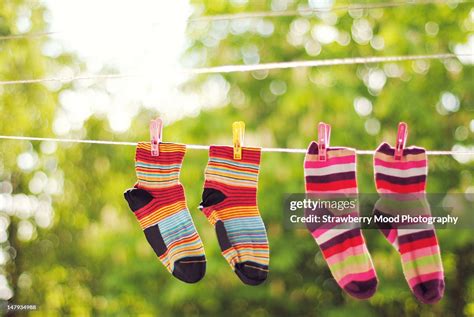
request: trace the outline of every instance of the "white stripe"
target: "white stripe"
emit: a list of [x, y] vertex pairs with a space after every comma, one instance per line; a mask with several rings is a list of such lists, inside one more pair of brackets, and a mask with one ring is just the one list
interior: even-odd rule
[[427, 173], [427, 168], [425, 167], [413, 168], [405, 170], [390, 168], [385, 167], [377, 165], [375, 165], [375, 169], [376, 173], [380, 173], [391, 176], [400, 177], [408, 177], [426, 175]]
[[339, 164], [321, 168], [305, 168], [305, 176], [323, 176], [337, 173], [348, 172], [355, 172], [355, 164], [351, 163], [347, 163], [349, 164]]
[[396, 249], [398, 250], [399, 248], [398, 238], [395, 238], [395, 239], [392, 244], [395, 248]]
[[[327, 231], [317, 238], [315, 238], [316, 242], [319, 244], [325, 243], [335, 237], [357, 228], [360, 228], [360, 225], [355, 223], [343, 223], [345, 224], [340, 224], [334, 227]], [[339, 229], [342, 227], [344, 229]]]

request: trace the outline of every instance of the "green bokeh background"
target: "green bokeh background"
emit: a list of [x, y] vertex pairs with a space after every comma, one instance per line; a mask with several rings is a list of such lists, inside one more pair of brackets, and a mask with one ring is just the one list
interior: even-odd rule
[[[472, 230], [438, 230], [446, 279], [446, 296], [436, 305], [421, 305], [412, 295], [403, 276], [398, 255], [377, 230], [366, 230], [364, 234], [380, 280], [377, 294], [368, 301], [353, 300], [341, 291], [333, 279], [312, 236], [306, 230], [287, 230], [282, 227], [284, 194], [304, 192], [302, 154], [263, 153], [258, 196], [260, 211], [266, 226], [271, 250], [270, 273], [267, 281], [259, 287], [244, 286], [235, 276], [222, 256], [212, 227], [198, 210], [207, 156], [205, 151], [188, 150], [181, 173], [189, 208], [205, 247], [208, 264], [206, 278], [194, 285], [187, 285], [173, 278], [157, 260], [122, 196], [122, 192], [135, 182], [134, 147], [60, 144], [51, 153], [46, 143], [0, 140], [0, 219], [7, 236], [1, 244], [4, 260], [0, 270], [12, 292], [10, 303], [39, 305], [33, 316], [331, 316], [474, 316], [474, 242]], [[305, 148], [317, 135], [316, 124], [321, 120], [333, 125], [331, 144], [373, 150], [384, 140], [393, 143], [398, 121], [409, 123], [409, 142], [429, 149], [450, 150], [454, 146], [474, 147], [474, 85], [473, 66], [453, 60], [427, 61], [328, 67], [197, 76], [180, 88], [187, 93], [202, 92], [211, 82], [227, 93], [219, 107], [203, 108], [196, 116], [182, 119], [164, 128], [165, 140], [190, 144], [231, 144], [231, 123], [242, 119], [247, 125], [246, 144], [255, 146]], [[399, 55], [451, 52], [474, 36], [473, 4], [465, 3], [417, 5], [370, 10], [337, 10], [323, 14], [235, 21], [196, 22], [188, 24], [189, 45], [182, 62], [192, 67], [240, 64], [251, 61], [270, 62], [364, 56]], [[52, 89], [44, 85], [22, 85], [0, 86], [0, 135], [54, 136], [52, 125], [61, 105], [58, 98], [62, 91], [76, 88], [73, 82]], [[66, 64], [78, 72], [86, 68], [72, 52], [53, 58], [43, 55], [41, 49], [47, 39], [36, 38], [31, 40], [0, 41], [0, 80], [9, 80], [53, 76]], [[433, 193], [462, 192], [473, 186], [474, 160], [462, 163], [449, 156], [430, 157], [428, 191]], [[133, 119], [131, 128], [125, 133], [113, 133], [103, 116], [91, 116], [80, 129], [72, 131], [68, 137], [128, 141], [148, 140], [148, 121], [161, 112], [158, 106], [157, 111], [143, 110]], [[34, 0], [0, 0], [0, 35], [17, 34], [15, 20], [25, 8], [31, 12], [32, 33], [46, 30], [46, 8]], [[196, 16], [270, 10], [282, 1], [193, 1]], [[13, 197], [33, 206], [35, 201], [52, 207], [54, 216], [51, 225], [38, 225], [35, 214], [40, 207], [29, 213], [7, 210], [7, 200]], [[375, 192], [371, 156], [358, 156], [359, 192]], [[310, 32], [322, 25], [331, 25], [351, 40], [346, 46], [336, 42], [320, 44]], [[363, 28], [368, 25], [374, 36], [385, 43], [380, 51], [352, 34], [357, 25]], [[57, 182], [59, 191], [31, 192], [31, 180], [45, 175], [47, 181]], [[392, 73], [381, 90], [368, 89], [368, 77], [378, 72]], [[359, 115], [354, 108], [354, 100], [361, 97], [371, 100], [373, 111], [367, 115]], [[20, 169], [16, 161], [23, 152], [37, 159], [34, 167], [28, 170]], [[451, 93], [459, 102], [458, 107], [445, 109], [441, 96]], [[19, 232], [26, 226], [33, 229], [33, 235], [26, 239]], [[306, 1], [289, 1], [286, 8], [295, 9]], [[104, 89], [104, 83], [97, 82], [96, 89]]]

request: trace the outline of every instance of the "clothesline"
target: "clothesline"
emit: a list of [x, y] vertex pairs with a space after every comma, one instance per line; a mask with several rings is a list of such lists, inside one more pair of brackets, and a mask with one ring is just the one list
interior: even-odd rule
[[321, 13], [333, 11], [358, 10], [364, 10], [394, 8], [408, 6], [412, 6], [436, 4], [464, 4], [473, 3], [474, 1], [450, 1], [428, 0], [423, 1], [410, 1], [396, 2], [364, 4], [357, 3], [348, 5], [330, 6], [315, 8], [306, 7], [295, 10], [269, 11], [249, 12], [216, 15], [197, 17], [188, 19], [188, 22], [201, 22], [225, 20], [230, 20], [254, 18], [266, 18], [281, 17], [296, 16], [314, 13]]
[[[206, 67], [183, 70], [183, 72], [193, 75], [223, 73], [244, 72], [283, 69], [330, 66], [366, 64], [377, 63], [396, 62], [422, 60], [441, 59], [441, 60], [453, 58], [474, 56], [474, 54], [437, 53], [435, 54], [414, 55], [388, 56], [357, 57], [315, 60], [280, 62], [258, 64], [246, 65], [227, 65], [211, 67]], [[118, 79], [142, 77], [150, 77], [144, 74], [101, 74], [97, 75], [81, 75], [69, 77], [56, 77], [14, 80], [6, 80], [0, 81], [0, 85], [32, 84], [50, 82], [62, 82], [66, 83], [79, 80], [106, 79]]]
[[[77, 143], [90, 144], [109, 145], [132, 146], [136, 146], [138, 142], [125, 142], [117, 141], [99, 140], [77, 139], [53, 138], [38, 137], [22, 136], [0, 135], [0, 139], [35, 141], [45, 141], [65, 143]], [[435, 156], [448, 155], [474, 155], [474, 150], [459, 150], [453, 151], [431, 150], [430, 151], [426, 151], [427, 155]], [[297, 148], [262, 148], [262, 152], [271, 152], [294, 153], [306, 153], [307, 149]], [[195, 150], [208, 150], [210, 145], [203, 145], [187, 144], [185, 148]], [[360, 155], [372, 155], [376, 152], [372, 150], [356, 150], [356, 153]]]
[[[188, 23], [205, 22], [246, 19], [259, 18], [270, 18], [306, 15], [314, 13], [319, 13], [333, 11], [356, 10], [364, 10], [396, 8], [400, 7], [436, 4], [464, 4], [473, 3], [474, 1], [463, 0], [457, 1], [427, 0], [421, 0], [419, 1], [411, 1], [380, 3], [371, 3], [367, 4], [363, 3], [357, 3], [348, 5], [330, 6], [315, 8], [306, 7], [295, 10], [269, 11], [247, 12], [228, 14], [210, 15], [194, 17], [190, 17], [187, 21]], [[40, 32], [13, 34], [0, 36], [0, 41], [24, 39], [29, 39], [48, 36], [57, 35], [65, 32], [57, 31], [46, 31], [44, 32]]]

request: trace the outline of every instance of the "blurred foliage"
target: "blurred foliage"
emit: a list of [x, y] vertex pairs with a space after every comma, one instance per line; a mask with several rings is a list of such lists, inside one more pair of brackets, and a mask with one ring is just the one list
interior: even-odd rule
[[[402, 274], [399, 256], [376, 229], [364, 232], [380, 281], [378, 292], [369, 301], [357, 301], [344, 294], [335, 283], [311, 235], [304, 230], [285, 230], [282, 225], [284, 194], [304, 191], [302, 155], [264, 152], [259, 185], [259, 205], [268, 233], [271, 251], [271, 270], [268, 281], [260, 287], [245, 286], [234, 275], [221, 255], [214, 232], [203, 215], [195, 207], [199, 204], [207, 155], [204, 151], [188, 151], [181, 174], [191, 213], [204, 243], [208, 262], [207, 276], [198, 284], [187, 285], [170, 276], [153, 253], [122, 196], [122, 192], [134, 183], [134, 147], [60, 144], [1, 140], [0, 145], [0, 296], [12, 303], [40, 305], [33, 316], [94, 315], [127, 316], [134, 315], [175, 316], [354, 316], [474, 316], [474, 241], [470, 230], [438, 230], [446, 277], [447, 290], [443, 300], [434, 306], [421, 305], [413, 297]], [[183, 119], [165, 128], [166, 141], [205, 144], [231, 144], [231, 122], [242, 119], [247, 125], [246, 143], [250, 145], [303, 148], [316, 137], [316, 123], [322, 119], [333, 126], [331, 144], [373, 150], [383, 139], [393, 143], [398, 121], [407, 121], [410, 127], [409, 143], [432, 149], [447, 149], [473, 146], [474, 82], [473, 67], [455, 60], [328, 67], [198, 76], [182, 87], [183, 91], [210, 94], [216, 98], [195, 117]], [[295, 17], [189, 23], [189, 47], [182, 62], [192, 67], [357, 56], [418, 54], [453, 51], [458, 44], [466, 43], [474, 31], [472, 4], [435, 4], [373, 10], [341, 10]], [[62, 92], [76, 88], [75, 84], [0, 86], [0, 135], [52, 136], [56, 116], [61, 111], [60, 96]], [[39, 38], [32, 40], [0, 41], [0, 75], [3, 80], [57, 75], [65, 64], [79, 71], [83, 67], [75, 55], [65, 53], [52, 57], [42, 51], [49, 39]], [[474, 162], [438, 156], [430, 158], [429, 193], [463, 192], [473, 187]], [[47, 13], [42, 5], [29, 0], [0, 0], [0, 35], [18, 34], [18, 20], [26, 18], [31, 24], [31, 33], [45, 30]], [[69, 137], [112, 140], [148, 140], [147, 123], [156, 113], [141, 111], [125, 134], [114, 133], [101, 115], [92, 116], [83, 126], [71, 131]], [[307, 4], [303, 1], [194, 1], [196, 16], [253, 11], [294, 9]], [[371, 156], [360, 156], [358, 164], [359, 192], [374, 192]]]

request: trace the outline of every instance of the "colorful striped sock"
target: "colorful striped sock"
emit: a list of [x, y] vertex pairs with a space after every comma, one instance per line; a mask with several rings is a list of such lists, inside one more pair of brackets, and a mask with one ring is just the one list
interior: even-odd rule
[[186, 204], [183, 186], [179, 181], [179, 173], [186, 150], [185, 144], [159, 143], [159, 156], [151, 156], [151, 147], [149, 142], [140, 142], [137, 146], [135, 159], [136, 171], [138, 181], [134, 188], [127, 190], [124, 194], [125, 198], [138, 220], [140, 225], [144, 231], [146, 238], [165, 267], [177, 278], [188, 283], [194, 283], [202, 279], [205, 273], [206, 265], [205, 254], [201, 240], [192, 220]]
[[[329, 224], [306, 223], [308, 228], [319, 246], [333, 276], [341, 288], [354, 297], [361, 299], [367, 299], [375, 293], [378, 282], [372, 262], [359, 226], [344, 224], [338, 224], [334, 221]], [[356, 199], [358, 194], [356, 176], [356, 155], [355, 150], [347, 148], [327, 148], [327, 161], [319, 161], [318, 152], [318, 145], [315, 141], [309, 145], [304, 164], [306, 191], [310, 199], [351, 200]], [[354, 208], [349, 208], [342, 211], [324, 208], [314, 210], [315, 216], [329, 215], [337, 217], [359, 216], [358, 206], [356, 203]]]
[[205, 179], [204, 190], [200, 207], [209, 221], [215, 228], [222, 254], [240, 279], [246, 284], [257, 285], [266, 280], [268, 271], [269, 259], [269, 249], [266, 231], [257, 206], [257, 185], [261, 152], [260, 148], [243, 147], [241, 160], [233, 160], [233, 147], [225, 146], [211, 146], [209, 152], [209, 161], [205, 173]]
[[[383, 142], [375, 152], [374, 161], [376, 187], [380, 197], [374, 208], [374, 214], [384, 216], [410, 215], [415, 216], [431, 216], [430, 208], [426, 198], [427, 157], [425, 149], [417, 147], [404, 148], [403, 154], [400, 160], [394, 160], [394, 148]], [[398, 250], [401, 255], [402, 265], [405, 277], [413, 293], [421, 302], [429, 304], [436, 303], [442, 298], [445, 286], [443, 269], [438, 242], [433, 224], [406, 223], [393, 223], [379, 226], [382, 232], [390, 243]]]

